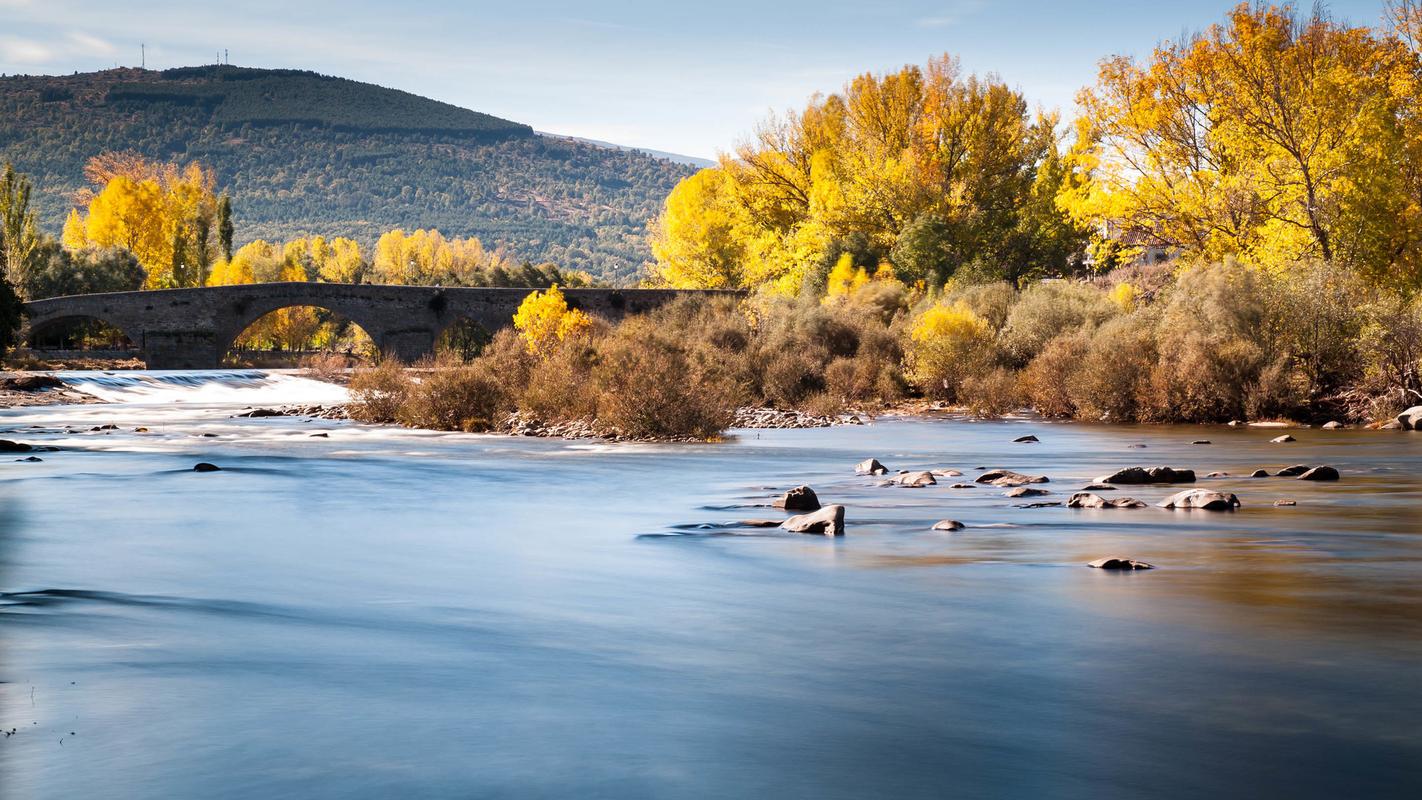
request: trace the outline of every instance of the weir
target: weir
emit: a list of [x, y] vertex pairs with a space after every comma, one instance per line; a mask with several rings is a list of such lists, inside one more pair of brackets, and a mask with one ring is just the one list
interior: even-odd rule
[[[460, 320], [470, 320], [492, 331], [511, 325], [514, 312], [534, 288], [439, 287], [291, 282], [93, 294], [51, 298], [25, 303], [29, 324], [28, 340], [32, 342], [50, 326], [85, 319], [101, 320], [123, 331], [150, 369], [216, 369], [236, 338], [253, 322], [272, 311], [295, 306], [313, 306], [336, 312], [360, 326], [371, 337], [381, 352], [409, 363], [432, 353], [440, 333]], [[569, 306], [613, 321], [660, 307], [680, 297], [740, 296], [735, 291], [652, 289], [562, 289]]]

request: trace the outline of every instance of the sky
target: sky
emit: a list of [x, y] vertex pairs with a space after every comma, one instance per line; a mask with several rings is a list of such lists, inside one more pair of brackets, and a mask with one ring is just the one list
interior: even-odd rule
[[[642, 0], [591, 2], [408, 0], [230, 0], [220, 3], [203, 0], [0, 0], [0, 74], [61, 74], [139, 64], [143, 44], [149, 69], [213, 63], [224, 48], [233, 65], [308, 69], [396, 88], [531, 125], [538, 130], [702, 157], [731, 149], [770, 113], [801, 107], [812, 94], [835, 92], [856, 74], [890, 70], [945, 53], [957, 55], [968, 73], [996, 73], [1038, 106], [1070, 115], [1076, 90], [1093, 81], [1098, 60], [1112, 54], [1147, 55], [1157, 43], [1217, 23], [1234, 3], [1229, 0], [1179, 0], [1175, 2], [916, 0], [840, 3], [829, 0], [724, 0], [712, 4]], [[1333, 18], [1371, 26], [1381, 20], [1382, 0], [1335, 0], [1325, 6]]]

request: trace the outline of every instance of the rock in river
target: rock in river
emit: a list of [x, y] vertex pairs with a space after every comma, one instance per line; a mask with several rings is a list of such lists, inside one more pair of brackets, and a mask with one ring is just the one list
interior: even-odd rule
[[932, 530], [937, 531], [955, 531], [965, 528], [964, 524], [956, 520], [942, 520], [932, 525]]
[[1147, 468], [1133, 467], [1123, 469], [1109, 475], [1096, 478], [1096, 483], [1115, 484], [1185, 483], [1195, 482], [1196, 478], [1194, 471], [1187, 469], [1179, 469], [1163, 466]]
[[810, 533], [838, 536], [844, 535], [844, 526], [845, 508], [841, 505], [833, 504], [824, 507], [812, 513], [790, 517], [780, 524], [782, 528], [791, 532]]
[[29, 452], [34, 449], [32, 445], [24, 443], [0, 439], [0, 453], [16, 453]]
[[773, 502], [773, 507], [793, 511], [814, 511], [822, 508], [815, 492], [809, 486], [801, 485], [787, 491]]
[[1049, 482], [1048, 477], [1027, 475], [1003, 469], [995, 469], [983, 473], [975, 479], [977, 483], [983, 483], [1005, 487], [1021, 486], [1033, 483], [1044, 483]]
[[1190, 489], [1175, 494], [1158, 504], [1161, 508], [1176, 509], [1199, 509], [1219, 511], [1232, 510], [1240, 506], [1238, 498], [1233, 493], [1219, 492], [1203, 489]]
[[1408, 408], [1396, 417], [1395, 421], [1405, 430], [1413, 430], [1422, 429], [1422, 405]]
[[1277, 476], [1282, 477], [1296, 477], [1301, 475], [1308, 471], [1311, 467], [1307, 465], [1294, 465], [1282, 469], [1278, 471]]
[[1249, 476], [1252, 478], [1261, 478], [1270, 477], [1269, 471], [1262, 469], [1257, 469]]
[[1334, 467], [1324, 465], [1312, 468], [1297, 476], [1299, 480], [1316, 481], [1337, 481], [1340, 477], [1339, 473]]
[[1145, 507], [1146, 503], [1129, 497], [1124, 497], [1109, 499], [1103, 498], [1098, 495], [1088, 492], [1077, 492], [1067, 501], [1067, 507], [1074, 508], [1138, 508]]
[[1088, 566], [1095, 568], [1117, 570], [1138, 570], [1153, 569], [1153, 566], [1147, 563], [1126, 558], [1108, 557], [1089, 562]]
[[867, 476], [877, 476], [886, 474], [889, 470], [880, 462], [874, 458], [869, 458], [856, 465], [855, 470], [856, 475]]
[[1013, 440], [1014, 443], [1036, 443], [1040, 441], [1035, 435], [1027, 435], [1025, 436], [1019, 437]]
[[1023, 486], [1019, 486], [1004, 492], [1004, 496], [1012, 498], [1035, 496], [1042, 496], [1051, 493], [1047, 490]]
[[1346, 427], [1343, 423], [1334, 420], [1321, 425], [1322, 429], [1329, 430], [1333, 430], [1342, 429]]
[[193, 467], [193, 471], [198, 472], [210, 472], [221, 471], [221, 468], [216, 465], [206, 462], [200, 462]]
[[936, 484], [937, 482], [932, 473], [928, 471], [906, 472], [897, 478], [896, 483], [901, 486], [911, 488], [919, 488]]
[[1295, 437], [1286, 434], [1270, 439], [1270, 443], [1287, 443], [1296, 441]]

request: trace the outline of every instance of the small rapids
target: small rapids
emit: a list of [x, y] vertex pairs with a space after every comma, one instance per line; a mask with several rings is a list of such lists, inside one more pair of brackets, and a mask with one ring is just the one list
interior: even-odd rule
[[201, 371], [155, 371], [107, 372], [63, 371], [52, 374], [72, 387], [112, 403], [152, 405], [174, 403], [238, 405], [329, 404], [348, 402], [350, 393], [343, 387], [304, 377], [289, 370], [205, 370]]

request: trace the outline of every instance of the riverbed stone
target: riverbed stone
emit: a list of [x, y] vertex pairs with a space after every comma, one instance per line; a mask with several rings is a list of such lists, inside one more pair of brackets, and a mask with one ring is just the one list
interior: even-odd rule
[[937, 482], [933, 475], [929, 470], [903, 473], [897, 480], [898, 485], [909, 488], [920, 488], [936, 484]]
[[203, 472], [201, 473], [221, 471], [220, 467], [214, 464], [206, 462], [198, 462], [193, 468], [193, 472]]
[[1051, 493], [1047, 490], [1023, 486], [1018, 487], [1012, 488], [1003, 493], [1005, 497], [1015, 498], [1019, 497], [1042, 496]]
[[1289, 507], [1296, 506], [1297, 502], [1295, 500], [1286, 498], [1277, 500], [1273, 503], [1274, 506], [1279, 507]]
[[1155, 568], [1151, 564], [1127, 558], [1115, 557], [1107, 557], [1098, 559], [1088, 563], [1089, 567], [1112, 570], [1146, 570]]
[[877, 476], [886, 474], [889, 470], [882, 463], [875, 458], [869, 458], [856, 465], [855, 470], [856, 475], [867, 476]]
[[792, 532], [809, 533], [839, 536], [844, 535], [845, 506], [836, 504], [831, 504], [811, 513], [791, 517], [783, 521], [779, 527]]
[[1297, 477], [1309, 471], [1312, 467], [1308, 465], [1293, 465], [1279, 470], [1276, 474], [1280, 477]]
[[1270, 440], [1271, 443], [1288, 443], [1296, 441], [1295, 437], [1288, 434], [1284, 434]]
[[0, 453], [18, 453], [29, 452], [34, 449], [32, 445], [26, 443], [0, 439]]
[[939, 521], [932, 526], [932, 530], [937, 531], [955, 531], [963, 529], [965, 527], [962, 522], [955, 520], [948, 519]]
[[776, 499], [773, 503], [773, 507], [791, 511], [814, 511], [820, 509], [821, 505], [816, 494], [812, 488], [805, 485], [801, 485], [789, 490]]
[[975, 479], [977, 483], [982, 483], [1005, 487], [1012, 487], [1035, 483], [1045, 483], [1050, 481], [1047, 477], [1038, 475], [1028, 475], [1004, 469], [995, 469], [984, 472]]
[[1015, 443], [1036, 443], [1040, 441], [1035, 435], [1027, 435], [1016, 438], [1012, 441]]
[[1070, 497], [1066, 505], [1070, 508], [1089, 508], [1093, 509], [1116, 508], [1141, 508], [1147, 506], [1144, 502], [1128, 497], [1124, 497], [1108, 499], [1089, 492], [1077, 492]]
[[955, 489], [969, 489], [976, 488], [976, 484], [962, 483], [955, 483], [948, 488]]
[[1403, 430], [1413, 430], [1422, 429], [1422, 405], [1418, 405], [1409, 408], [1400, 413], [1395, 420]]
[[1196, 481], [1195, 471], [1187, 469], [1180, 469], [1164, 466], [1157, 466], [1152, 468], [1132, 467], [1119, 470], [1112, 474], [1096, 478], [1094, 482], [1109, 484], [1189, 483]]
[[1329, 430], [1333, 430], [1342, 429], [1346, 427], [1343, 423], [1335, 420], [1324, 423], [1321, 427], [1322, 429]]
[[1232, 510], [1240, 506], [1240, 502], [1234, 494], [1203, 489], [1190, 489], [1175, 494], [1158, 504], [1161, 508], [1174, 509], [1197, 509], [1217, 511]]
[[1249, 476], [1252, 478], [1263, 478], [1270, 477], [1270, 473], [1264, 469], [1257, 469]]
[[1086, 486], [1082, 487], [1081, 491], [1085, 492], [1096, 491], [1116, 491], [1117, 487], [1107, 484], [1098, 482], [1089, 484]]
[[1298, 480], [1315, 481], [1336, 481], [1340, 479], [1340, 475], [1337, 469], [1330, 466], [1324, 465], [1311, 468], [1298, 476]]

